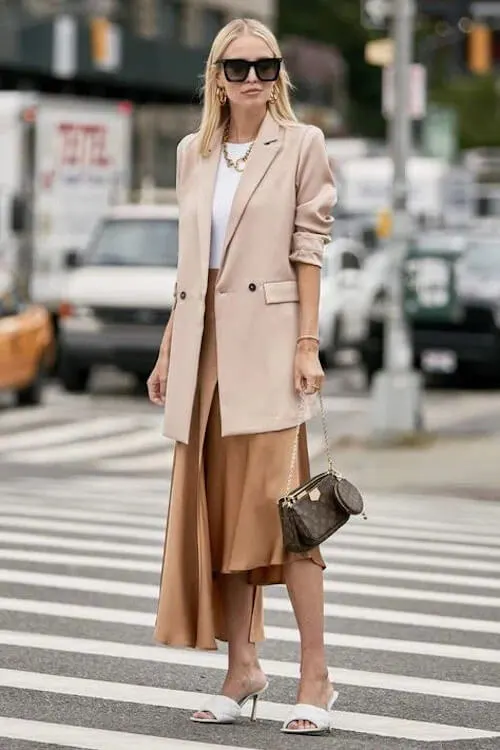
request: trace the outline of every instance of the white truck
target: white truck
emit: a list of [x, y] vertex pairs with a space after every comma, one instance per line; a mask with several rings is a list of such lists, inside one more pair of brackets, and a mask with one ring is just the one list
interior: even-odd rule
[[131, 153], [131, 112], [128, 103], [113, 102], [22, 92], [1, 91], [0, 99], [0, 258], [3, 265], [11, 268], [28, 285], [33, 301], [45, 305], [51, 313], [57, 334], [58, 328], [58, 312], [67, 272], [64, 267], [64, 258], [68, 250], [76, 250], [86, 246], [97, 222], [114, 203], [127, 201], [130, 191]]

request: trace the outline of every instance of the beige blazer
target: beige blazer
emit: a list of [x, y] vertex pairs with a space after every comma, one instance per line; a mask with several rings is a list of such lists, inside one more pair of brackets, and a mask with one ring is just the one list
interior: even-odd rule
[[[300, 401], [294, 390], [293, 369], [299, 320], [299, 302], [295, 265], [297, 261], [321, 266], [324, 245], [330, 238], [336, 192], [328, 161], [322, 132], [317, 127], [299, 124], [279, 125], [268, 113], [261, 127], [234, 198], [215, 290], [215, 308], [218, 379], [222, 436], [279, 430], [296, 425], [300, 414]], [[208, 157], [201, 157], [198, 152], [196, 134], [187, 135], [179, 144], [177, 156], [177, 191], [179, 206], [179, 256], [170, 358], [164, 415], [163, 435], [187, 444], [197, 381], [199, 356], [203, 331], [210, 248], [212, 199], [221, 150], [222, 133], [219, 129]]]

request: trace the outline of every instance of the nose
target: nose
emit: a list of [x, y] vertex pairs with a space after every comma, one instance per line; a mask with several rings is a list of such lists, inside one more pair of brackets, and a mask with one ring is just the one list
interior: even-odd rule
[[251, 66], [247, 77], [247, 81], [253, 83], [258, 81], [258, 79], [255, 72], [254, 66]]

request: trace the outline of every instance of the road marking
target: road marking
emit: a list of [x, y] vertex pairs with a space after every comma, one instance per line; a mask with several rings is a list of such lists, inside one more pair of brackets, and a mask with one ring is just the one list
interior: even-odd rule
[[83, 540], [76, 538], [69, 538], [61, 536], [48, 536], [42, 535], [0, 531], [0, 543], [28, 545], [32, 548], [41, 547], [87, 551], [103, 551], [111, 553], [120, 553], [124, 555], [161, 559], [162, 549], [158, 546], [132, 544], [99, 540]]
[[160, 514], [144, 517], [138, 514], [129, 514], [123, 511], [106, 512], [94, 510], [85, 510], [73, 508], [58, 508], [32, 504], [21, 507], [17, 505], [13, 507], [7, 503], [0, 501], [0, 517], [9, 517], [19, 519], [21, 524], [24, 517], [33, 518], [60, 519], [70, 519], [76, 521], [85, 520], [103, 523], [110, 522], [117, 526], [132, 527], [142, 526], [156, 529], [165, 527], [165, 520]]
[[[32, 549], [26, 550], [5, 548], [0, 548], [0, 559], [8, 561], [30, 562], [42, 565], [59, 565], [77, 567], [104, 568], [157, 574], [161, 568], [161, 562], [150, 562], [136, 559], [98, 556], [55, 553], [36, 551]], [[500, 579], [488, 578], [476, 576], [462, 576], [407, 570], [358, 565], [354, 564], [343, 565], [336, 562], [330, 571], [327, 567], [325, 585], [330, 583], [327, 579], [331, 576], [364, 577], [379, 578], [445, 584], [462, 587], [500, 589]]]
[[[440, 522], [436, 521], [428, 522], [412, 517], [411, 524], [411, 529], [428, 530], [435, 531], [441, 529], [446, 532], [459, 532], [465, 529], [471, 532], [476, 539], [482, 538], [483, 536], [491, 538], [491, 522], [485, 523], [479, 523], [469, 520], [465, 520], [461, 523], [456, 523], [445, 521]], [[395, 529], [408, 529], [408, 520], [405, 518], [396, 518], [393, 516], [385, 516], [378, 513], [370, 514], [370, 526], [375, 527]], [[495, 535], [494, 539], [499, 540]]]
[[[5, 569], [0, 570], [0, 582], [18, 584], [38, 587], [65, 588], [101, 594], [146, 598], [156, 598], [159, 586], [139, 583], [133, 583], [108, 579], [100, 579]], [[341, 593], [353, 595], [413, 600], [425, 602], [434, 602], [485, 608], [500, 608], [500, 597], [483, 596], [437, 591], [402, 588], [379, 585], [372, 585], [360, 583], [324, 580], [325, 591], [332, 593]], [[330, 607], [334, 617], [338, 608], [341, 612], [344, 605], [327, 605], [326, 613]], [[274, 603], [284, 601], [280, 599], [265, 599]], [[371, 608], [362, 608], [370, 613]], [[156, 572], [160, 573], [159, 565]], [[431, 617], [441, 617], [436, 614]]]
[[[76, 638], [27, 632], [4, 631], [0, 630], [0, 645], [31, 649], [139, 661], [227, 671], [227, 660], [225, 654], [181, 649], [171, 649], [82, 638]], [[348, 669], [335, 667], [330, 669], [331, 680], [339, 684], [464, 700], [474, 702], [500, 703], [500, 687], [408, 676], [399, 674]], [[298, 678], [300, 671], [300, 665], [293, 662], [261, 659], [262, 668], [267, 674], [287, 678]]]
[[[500, 621], [430, 614], [414, 611], [393, 610], [387, 608], [365, 607], [325, 603], [324, 610], [326, 617], [350, 619], [366, 622], [381, 622], [399, 625], [449, 630], [457, 630], [466, 632], [500, 634]], [[141, 584], [109, 580], [8, 570], [0, 570], [0, 581], [27, 586], [89, 592], [100, 594], [157, 600], [159, 585]], [[286, 598], [275, 598], [265, 596], [265, 606], [267, 611], [293, 613], [290, 601]], [[2, 602], [9, 601], [2, 598]]]
[[482, 535], [480, 538], [473, 530], [469, 533], [459, 533], [442, 530], [435, 531], [414, 529], [413, 525], [404, 529], [398, 528], [382, 527], [378, 526], [374, 529], [373, 524], [369, 522], [361, 524], [362, 523], [349, 524], [342, 528], [342, 536], [350, 536], [356, 535], [367, 536], [374, 538], [388, 539], [392, 545], [392, 538], [417, 540], [440, 541], [463, 543], [477, 543], [481, 545], [491, 545], [493, 548], [498, 547], [500, 551], [500, 539], [498, 535]]
[[75, 567], [103, 568], [157, 574], [161, 573], [161, 560], [155, 563], [142, 560], [134, 560], [108, 557], [54, 553], [47, 553], [36, 551], [32, 549], [24, 550], [5, 548], [0, 548], [0, 560], [15, 562], [28, 562], [40, 565], [61, 565]]
[[[73, 462], [81, 462], [112, 455], [121, 455], [146, 448], [165, 448], [165, 461], [166, 463], [169, 450], [162, 435], [150, 429], [137, 429], [133, 432], [118, 434], [108, 438], [95, 439], [88, 443], [71, 444], [66, 446], [58, 446], [57, 448], [18, 452], [8, 452], [7, 457], [10, 462], [35, 464]], [[130, 456], [129, 462], [134, 461], [136, 457]]]
[[159, 471], [163, 471], [168, 472], [171, 468], [173, 456], [173, 449], [164, 452], [145, 455], [134, 456], [133, 460], [129, 459], [118, 459], [100, 460], [96, 461], [94, 465], [95, 469], [110, 472], [130, 472], [135, 475], [140, 472]]
[[[500, 650], [422, 641], [333, 633], [326, 631], [325, 642], [326, 646], [407, 654], [500, 664]], [[0, 598], [0, 611], [17, 612], [42, 616], [81, 620], [89, 622], [103, 622], [154, 629], [155, 619], [154, 613], [148, 613], [61, 603], [50, 601], [8, 598]], [[296, 629], [274, 626], [266, 626], [267, 639], [299, 644], [299, 635]]]
[[[89, 420], [83, 420], [79, 419], [76, 423], [66, 424], [33, 430], [28, 430], [16, 435], [11, 434], [0, 437], [0, 450], [5, 452], [5, 456], [10, 461], [17, 451], [32, 448], [41, 445], [45, 446], [50, 445], [55, 446], [45, 453], [58, 457], [59, 451], [65, 449], [60, 445], [72, 440], [78, 440], [82, 438], [93, 438], [100, 435], [120, 432], [126, 434], [127, 431], [136, 427], [138, 422], [137, 418], [115, 416], [117, 417], [99, 417]], [[75, 445], [76, 449], [84, 446]]]
[[70, 748], [82, 750], [222, 750], [256, 750], [250, 748], [184, 740], [108, 730], [94, 729], [80, 726], [19, 719], [4, 716], [0, 716], [0, 737], [11, 739], [48, 744], [53, 746]]
[[[134, 527], [141, 526], [163, 529], [165, 524], [163, 516], [159, 514], [151, 517], [143, 517], [137, 514], [128, 514], [117, 508], [114, 512], [61, 508], [48, 508], [44, 505], [39, 507], [33, 503], [22, 507], [12, 505], [4, 501], [0, 501], [0, 516], [4, 516], [19, 519], [23, 517], [32, 518], [90, 520], [97, 522], [112, 522], [117, 527], [130, 525]], [[459, 542], [476, 542], [482, 545], [486, 543], [500, 546], [500, 541], [497, 536], [479, 536], [474, 532], [459, 534], [453, 534], [439, 531], [435, 533], [410, 528], [402, 532], [400, 529], [377, 528], [375, 534], [371, 523], [368, 527], [362, 522], [354, 521], [351, 526], [342, 528], [342, 536], [353, 538], [360, 536], [374, 538], [405, 538], [419, 540], [443, 540]]]
[[129, 538], [156, 541], [161, 541], [164, 537], [164, 533], [161, 529], [156, 530], [132, 528], [125, 527], [119, 528], [101, 524], [83, 523], [76, 524], [69, 521], [61, 521], [30, 518], [17, 518], [3, 515], [1, 522], [2, 528], [15, 528], [20, 526], [25, 529], [70, 533], [81, 536], [91, 536], [95, 537], [99, 536], [108, 537]]
[[433, 573], [426, 571], [367, 566], [353, 564], [345, 565], [335, 562], [331, 570], [327, 568], [325, 572], [326, 576], [364, 577], [414, 581], [421, 583], [435, 583], [463, 587], [500, 589], [500, 579], [477, 576], [453, 575], [441, 573]]
[[430, 567], [457, 569], [463, 568], [469, 571], [475, 570], [490, 573], [500, 573], [500, 565], [495, 562], [456, 558], [425, 555], [407, 554], [400, 552], [385, 552], [378, 550], [366, 550], [350, 546], [344, 549], [339, 544], [333, 545], [323, 545], [322, 550], [323, 557], [334, 566], [337, 560], [368, 561], [393, 563], [397, 565], [409, 564]]
[[[470, 556], [500, 558], [500, 548], [492, 548], [481, 544], [473, 545], [438, 542], [413, 541], [404, 539], [391, 539], [390, 542], [384, 538], [371, 538], [367, 536], [353, 540], [351, 536], [344, 535], [341, 530], [336, 538], [336, 545], [359, 545], [366, 549], [367, 547], [376, 548], [386, 548], [390, 543], [391, 549], [417, 550], [421, 552], [430, 552], [434, 551], [443, 553], [443, 555], [457, 553], [462, 557]], [[463, 564], [468, 564], [465, 560]]]
[[[211, 696], [200, 692], [193, 692], [146, 686], [32, 672], [0, 669], [0, 684], [6, 687], [24, 690], [36, 690], [56, 694], [82, 697], [141, 705], [156, 706], [188, 711], [195, 711]], [[373, 734], [403, 739], [431, 742], [491, 737], [499, 737], [500, 733], [462, 727], [352, 712], [334, 711], [332, 718], [332, 728], [365, 734]], [[290, 705], [259, 700], [259, 715], [261, 719], [280, 722], [286, 719], [290, 711]]]
[[[0, 543], [26, 545], [32, 548], [43, 547], [95, 552], [114, 553], [137, 557], [161, 558], [162, 550], [159, 546], [133, 544], [105, 540], [69, 538], [62, 536], [39, 535], [34, 533], [0, 531]], [[425, 563], [426, 567], [450, 568], [454, 570], [461, 567], [470, 571], [474, 570], [490, 573], [500, 573], [500, 564], [471, 560], [463, 560], [456, 558], [445, 558], [415, 555], [395, 554], [368, 550], [335, 548], [330, 545], [323, 545], [322, 552], [325, 561], [331, 561], [333, 571], [338, 560], [349, 560], [355, 564], [362, 560], [367, 561], [393, 563], [398, 566], [405, 564], [418, 565]]]

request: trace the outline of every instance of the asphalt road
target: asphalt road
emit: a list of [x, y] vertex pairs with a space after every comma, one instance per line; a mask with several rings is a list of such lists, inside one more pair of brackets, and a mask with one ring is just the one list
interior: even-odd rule
[[[97, 750], [150, 750], [281, 749], [324, 747], [349, 750], [491, 749], [500, 747], [500, 543], [498, 536], [500, 506], [465, 500], [374, 495], [367, 498], [368, 520], [354, 519], [324, 546], [328, 659], [340, 695], [334, 713], [332, 737], [324, 739], [286, 737], [278, 729], [295, 697], [298, 643], [294, 619], [282, 586], [266, 590], [266, 641], [260, 652], [271, 683], [255, 725], [244, 719], [233, 726], [199, 726], [188, 721], [189, 713], [220, 688], [225, 666], [223, 646], [218, 653], [171, 650], [153, 644], [152, 635], [164, 531], [169, 474], [168, 445], [149, 441], [159, 424], [159, 414], [139, 396], [104, 383], [92, 397], [71, 398], [51, 389], [46, 407], [31, 411], [4, 410], [0, 414], [0, 750], [54, 750], [74, 748]], [[332, 376], [327, 385], [330, 426], [363, 421], [368, 401], [350, 373], [347, 386]], [[431, 412], [445, 424], [464, 424], [484, 400], [484, 394], [433, 393]], [[311, 427], [311, 445], [318, 447], [319, 431]]]

